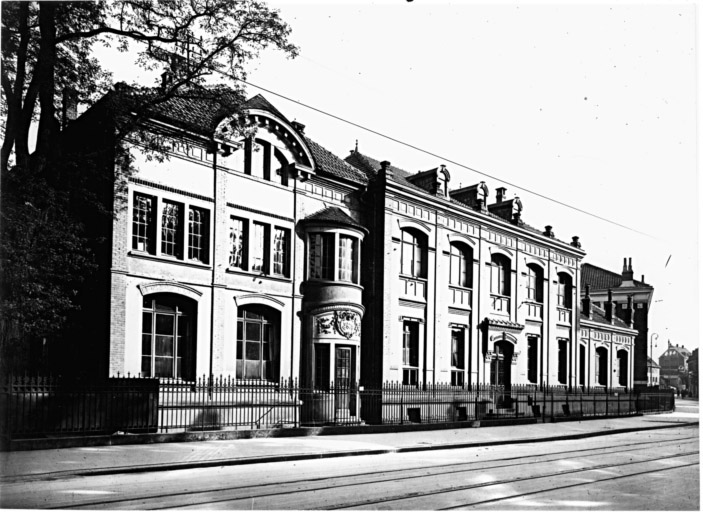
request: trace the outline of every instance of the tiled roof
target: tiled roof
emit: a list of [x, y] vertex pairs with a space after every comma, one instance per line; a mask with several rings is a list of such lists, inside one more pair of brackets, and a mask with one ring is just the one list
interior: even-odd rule
[[316, 222], [350, 226], [368, 233], [367, 229], [352, 218], [338, 207], [329, 207], [316, 212], [306, 217], [303, 221], [304, 223], [312, 222]]
[[650, 357], [649, 356], [647, 357], [648, 361], [648, 366], [652, 367], [653, 368], [660, 368], [660, 365], [656, 362]]
[[[622, 275], [595, 266], [584, 262], [581, 268], [581, 288], [584, 292], [587, 284], [591, 286], [591, 290], [601, 290], [618, 287], [623, 283]], [[651, 286], [636, 280], [634, 280], [635, 287], [651, 288]]]
[[687, 349], [685, 347], [681, 346], [671, 345], [671, 344], [667, 347], [667, 351], [669, 350], [673, 350], [686, 357], [691, 355], [691, 352]]
[[162, 101], [159, 97], [159, 91], [155, 89], [136, 89], [124, 84], [118, 84], [113, 92], [108, 95], [108, 104], [119, 110], [125, 109], [132, 110], [145, 108], [151, 117], [189, 130], [201, 134], [210, 135], [222, 119], [234, 113], [244, 105], [244, 97], [237, 91], [226, 87], [210, 88], [184, 89], [177, 92], [174, 96]]
[[611, 324], [606, 318], [605, 310], [594, 305], [591, 305], [591, 318], [589, 319], [587, 315], [581, 309], [580, 316], [582, 320], [589, 320], [601, 324], [623, 328], [630, 328], [629, 325], [619, 318], [613, 313], [613, 323]]
[[[344, 160], [350, 164], [365, 172], [370, 179], [373, 179], [381, 168], [381, 163], [377, 159], [361, 153], [354, 149]], [[391, 180], [410, 187], [427, 194], [426, 190], [412, 183], [409, 179], [413, 174], [390, 164], [389, 168], [392, 173]], [[533, 227], [519, 220], [516, 226], [538, 235], [544, 236], [543, 231]], [[485, 212], [481, 214], [514, 227], [516, 225], [500, 216], [490, 212]], [[467, 208], [471, 208], [467, 204], [450, 197], [446, 199], [451, 203]], [[555, 238], [550, 238], [565, 244], [569, 243]]]
[[306, 136], [305, 139], [312, 152], [317, 167], [316, 172], [323, 171], [319, 174], [326, 174], [344, 179], [358, 184], [365, 185], [368, 183], [368, 176], [363, 172], [338, 157]]

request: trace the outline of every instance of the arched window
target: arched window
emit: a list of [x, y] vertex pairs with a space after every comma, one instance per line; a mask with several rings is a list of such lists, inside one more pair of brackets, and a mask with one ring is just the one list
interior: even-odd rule
[[267, 306], [259, 305], [250, 305], [238, 308], [236, 358], [236, 377], [242, 379], [252, 379], [274, 381], [278, 381], [279, 357], [279, 340], [280, 314], [275, 310]]
[[557, 303], [557, 305], [561, 307], [570, 309], [572, 306], [572, 283], [571, 276], [565, 273], [559, 273], [558, 276]]
[[472, 252], [470, 248], [463, 244], [453, 242], [450, 246], [450, 284], [456, 286], [472, 288]]
[[401, 236], [401, 274], [418, 278], [426, 278], [426, 265], [427, 237], [416, 230], [407, 230], [403, 229]]
[[596, 358], [595, 365], [595, 375], [596, 381], [598, 385], [607, 386], [608, 384], [608, 352], [606, 348], [602, 347], [597, 347], [595, 357]]
[[491, 255], [491, 275], [490, 292], [497, 295], [510, 296], [510, 260], [505, 256], [498, 254]]
[[197, 307], [195, 302], [187, 298], [174, 294], [160, 293], [147, 295], [143, 299], [142, 330], [142, 353], [141, 372], [144, 377], [152, 377], [177, 378], [187, 380], [195, 380], [195, 323]]
[[527, 299], [535, 302], [542, 303], [543, 301], [543, 273], [542, 268], [534, 264], [528, 264], [527, 271]]

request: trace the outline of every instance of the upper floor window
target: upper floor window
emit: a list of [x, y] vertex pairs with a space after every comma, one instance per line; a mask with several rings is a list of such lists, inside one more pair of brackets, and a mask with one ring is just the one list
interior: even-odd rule
[[288, 186], [288, 162], [283, 152], [268, 141], [259, 138], [253, 139], [249, 138], [244, 140], [244, 152], [239, 161], [240, 165], [242, 156], [244, 159], [243, 165], [245, 174], [246, 174]]
[[490, 292], [497, 295], [510, 296], [510, 260], [505, 256], [498, 254], [491, 255], [490, 272]]
[[463, 244], [452, 243], [450, 246], [450, 284], [456, 286], [469, 288], [472, 286], [471, 271], [472, 259], [471, 250]]
[[[140, 193], [135, 193], [134, 197], [132, 217], [132, 250], [143, 252], [148, 254], [166, 256], [182, 260], [185, 256], [189, 260], [204, 263], [209, 263], [209, 210], [170, 200], [160, 200], [156, 197]], [[187, 232], [184, 216], [187, 212]]]
[[208, 263], [209, 259], [208, 243], [209, 239], [208, 229], [209, 225], [208, 211], [200, 208], [191, 207], [189, 210], [189, 223], [188, 246], [188, 258], [191, 260]]
[[248, 242], [248, 225], [247, 220], [235, 217], [231, 217], [230, 222], [230, 248], [229, 267], [247, 270], [247, 258], [246, 254]]
[[178, 258], [182, 257], [182, 243], [181, 236], [183, 220], [182, 219], [182, 213], [183, 205], [179, 203], [167, 201], [163, 201], [162, 214], [162, 230], [161, 251], [163, 255], [172, 256]]
[[346, 235], [339, 235], [339, 262], [338, 279], [341, 281], [357, 283], [358, 279], [357, 277], [358, 257], [358, 241], [356, 238]]
[[403, 229], [401, 233], [401, 274], [419, 278], [426, 278], [426, 257], [427, 247], [426, 236], [414, 230], [407, 230]]
[[229, 236], [230, 241], [229, 260], [230, 269], [249, 270], [265, 274], [270, 273], [275, 276], [290, 277], [290, 229], [258, 222], [251, 222], [247, 219], [231, 216]]
[[529, 264], [527, 270], [527, 298], [529, 300], [541, 303], [543, 300], [543, 270], [537, 265], [533, 264]]
[[571, 277], [567, 274], [561, 272], [558, 276], [557, 301], [557, 305], [564, 308], [572, 308], [572, 290]]
[[332, 232], [315, 232], [309, 234], [308, 254], [309, 272], [308, 279], [333, 280], [359, 284], [359, 238], [352, 235]]
[[309, 271], [311, 279], [333, 279], [334, 253], [334, 233], [312, 233], [309, 239], [309, 259], [310, 267]]
[[132, 249], [152, 254], [156, 253], [155, 234], [155, 228], [156, 224], [154, 214], [156, 203], [156, 198], [145, 194], [135, 193], [133, 207]]
[[290, 240], [289, 230], [275, 226], [274, 232], [273, 245], [273, 274], [288, 277], [289, 270], [289, 265], [288, 260]]

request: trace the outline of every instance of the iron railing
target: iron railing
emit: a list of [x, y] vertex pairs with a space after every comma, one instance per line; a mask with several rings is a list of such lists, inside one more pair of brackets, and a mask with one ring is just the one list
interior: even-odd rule
[[101, 382], [84, 382], [55, 378], [11, 378], [0, 385], [1, 434], [4, 440], [59, 435], [84, 435], [123, 432], [172, 432], [247, 429], [270, 429], [322, 425], [437, 423], [515, 419], [546, 421], [569, 417], [622, 416], [648, 412], [663, 412], [674, 410], [674, 391], [651, 388], [638, 392], [620, 388], [568, 388], [564, 386], [513, 385], [509, 387], [488, 385], [454, 386], [446, 384], [406, 385], [389, 381], [376, 389], [367, 386], [330, 384], [323, 389], [312, 389], [302, 386], [295, 380], [283, 380], [279, 382], [245, 381], [224, 377], [203, 377], [191, 382], [177, 380], [136, 378], [128, 376], [108, 379]]

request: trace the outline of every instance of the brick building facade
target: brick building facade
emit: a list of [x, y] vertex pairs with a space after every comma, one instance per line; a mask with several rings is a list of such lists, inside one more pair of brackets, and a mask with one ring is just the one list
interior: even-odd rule
[[[392, 380], [412, 387], [434, 382], [454, 385], [497, 384], [632, 387], [633, 336], [630, 324], [605, 318], [603, 313], [580, 318], [581, 262], [585, 255], [576, 236], [568, 244], [556, 238], [550, 226], [540, 231], [522, 221], [522, 202], [499, 187], [491, 200], [485, 183], [452, 190], [450, 172], [444, 165], [414, 175], [353, 150], [343, 161], [309, 138], [302, 124], [290, 121], [261, 95], [244, 104], [247, 122], [257, 129], [251, 138], [229, 136], [239, 110], [220, 97], [209, 100], [176, 97], [164, 103], [145, 125], [169, 143], [169, 156], [164, 160], [150, 158], [137, 141], [129, 146], [137, 173], [123, 176], [115, 160], [105, 162], [104, 172], [115, 175], [115, 215], [105, 233], [111, 242], [103, 275], [108, 284], [94, 302], [101, 308], [107, 325], [95, 341], [107, 347], [105, 372], [191, 380], [197, 376], [215, 374], [243, 380], [272, 381], [296, 377], [307, 386], [323, 389], [330, 382], [356, 382], [372, 388]], [[100, 102], [73, 125], [74, 140], [99, 132], [110, 133]]]

